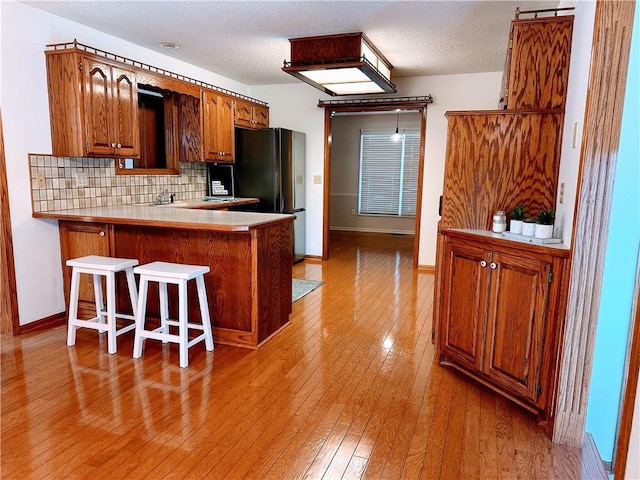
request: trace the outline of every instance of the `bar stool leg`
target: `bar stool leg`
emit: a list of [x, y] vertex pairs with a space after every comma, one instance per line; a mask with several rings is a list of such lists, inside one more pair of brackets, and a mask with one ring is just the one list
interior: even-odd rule
[[179, 311], [178, 315], [179, 323], [179, 345], [180, 367], [185, 369], [188, 365], [188, 328], [187, 324], [188, 314], [187, 308], [188, 302], [187, 285], [187, 281], [181, 280], [178, 285], [179, 291]]
[[202, 322], [205, 335], [205, 345], [207, 351], [212, 351], [214, 348], [213, 338], [209, 311], [205, 285], [203, 276], [198, 276], [196, 280], [197, 289]]
[[[168, 302], [167, 283], [163, 282], [159, 282], [159, 292], [160, 310], [161, 332], [165, 334], [170, 334], [169, 327], [167, 320], [169, 320], [168, 307]], [[166, 344], [169, 341], [163, 338], [162, 343]]]
[[135, 276], [133, 272], [133, 268], [128, 268], [126, 271], [126, 278], [128, 286], [129, 293], [131, 305], [134, 318], [137, 311], [137, 288], [135, 278]]
[[107, 304], [107, 310], [108, 354], [115, 354], [117, 350], [116, 336], [115, 297], [115, 275], [113, 272], [109, 272], [106, 276]]
[[[104, 300], [102, 294], [102, 282], [101, 275], [97, 274], [92, 274], [93, 281], [94, 295], [94, 299], [96, 311], [96, 315], [98, 319], [98, 323], [105, 324], [105, 309]], [[99, 330], [98, 329], [99, 333], [104, 333], [104, 330]]]
[[77, 319], [78, 310], [79, 272], [74, 268], [72, 272], [70, 292], [69, 311], [68, 331], [67, 340], [67, 345], [71, 346], [75, 345], [76, 339], [76, 326], [71, 322]]
[[140, 333], [144, 329], [148, 286], [148, 279], [143, 275], [140, 276], [140, 287], [138, 295], [138, 302], [135, 320], [136, 324], [134, 340], [133, 358], [140, 358], [142, 354], [142, 342], [143, 340]]

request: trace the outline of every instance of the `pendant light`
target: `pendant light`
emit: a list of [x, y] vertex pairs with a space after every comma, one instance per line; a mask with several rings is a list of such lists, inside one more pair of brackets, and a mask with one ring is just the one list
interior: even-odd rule
[[397, 142], [401, 140], [402, 136], [399, 132], [399, 110], [397, 110], [397, 120], [395, 133], [392, 136], [391, 134], [391, 139], [393, 142]]

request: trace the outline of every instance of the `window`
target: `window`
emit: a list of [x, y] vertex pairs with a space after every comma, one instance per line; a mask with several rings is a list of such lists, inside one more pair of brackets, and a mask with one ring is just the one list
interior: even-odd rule
[[420, 130], [408, 130], [403, 133], [399, 141], [393, 141], [389, 132], [362, 130], [360, 146], [360, 172], [358, 214], [363, 215], [379, 215], [415, 218], [416, 212], [418, 172], [420, 153]]

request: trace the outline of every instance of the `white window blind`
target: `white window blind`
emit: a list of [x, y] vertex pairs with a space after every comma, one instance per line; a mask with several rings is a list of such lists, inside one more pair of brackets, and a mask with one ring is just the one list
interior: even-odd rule
[[418, 130], [405, 131], [402, 135], [400, 141], [393, 141], [389, 132], [361, 130], [360, 159], [359, 215], [380, 215], [404, 217], [415, 217], [416, 211], [418, 170], [420, 151], [420, 134]]

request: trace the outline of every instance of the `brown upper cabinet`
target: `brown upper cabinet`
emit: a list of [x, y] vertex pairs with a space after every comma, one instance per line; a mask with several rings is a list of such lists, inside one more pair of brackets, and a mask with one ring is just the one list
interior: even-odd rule
[[506, 63], [503, 80], [500, 108], [511, 109], [532, 110], [564, 108], [566, 99], [573, 23], [574, 15], [523, 19], [517, 18], [512, 21]]
[[235, 118], [235, 126], [239, 127], [255, 129], [266, 128], [269, 126], [269, 110], [267, 106], [240, 99], [236, 99]]
[[204, 159], [227, 162], [233, 162], [235, 158], [234, 127], [234, 99], [227, 95], [211, 91], [203, 91], [202, 99], [203, 107], [203, 118], [202, 122], [204, 135]]
[[269, 110], [266, 104], [195, 80], [74, 42], [63, 44], [47, 45], [46, 56], [53, 155], [72, 157], [111, 157], [116, 159], [116, 173], [121, 174], [179, 174], [179, 161], [234, 161], [234, 126], [253, 128], [268, 127]]
[[135, 71], [124, 66], [76, 52], [47, 51], [47, 71], [49, 87], [49, 98], [52, 139], [52, 151], [54, 155], [79, 157], [90, 156], [138, 157], [139, 151], [138, 109], [137, 81]]

